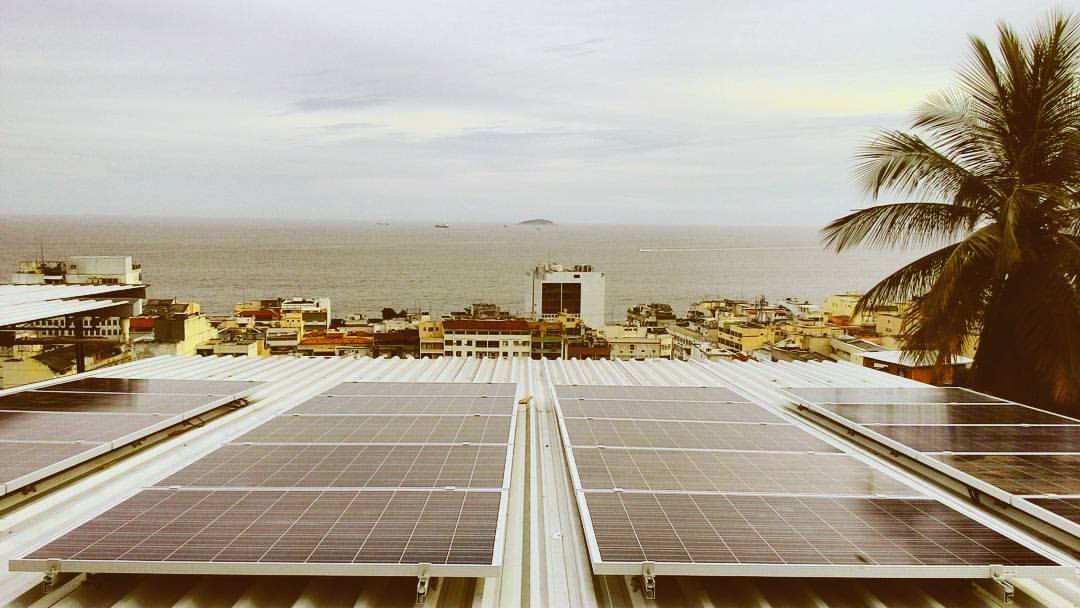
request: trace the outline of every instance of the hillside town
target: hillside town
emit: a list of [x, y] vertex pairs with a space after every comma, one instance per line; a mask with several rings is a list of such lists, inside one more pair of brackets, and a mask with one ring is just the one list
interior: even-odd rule
[[438, 357], [644, 360], [649, 359], [704, 360], [844, 361], [927, 382], [950, 385], [972, 362], [962, 357], [944, 371], [900, 355], [904, 302], [855, 313], [860, 293], [837, 293], [816, 304], [796, 297], [770, 303], [763, 297], [752, 299], [725, 298], [696, 301], [682, 314], [667, 303], [648, 302], [629, 307], [623, 319], [605, 319], [605, 274], [589, 265], [540, 264], [531, 270], [522, 312], [514, 312], [490, 303], [476, 302], [436, 319], [426, 310], [388, 307], [374, 316], [357, 312], [335, 315], [330, 299], [316, 295], [292, 295], [238, 302], [230, 315], [204, 314], [198, 302], [146, 297], [141, 268], [130, 256], [73, 256], [63, 260], [21, 262], [7, 289], [45, 285], [114, 286], [123, 292], [125, 305], [105, 313], [43, 317], [0, 328], [0, 386], [7, 387], [157, 355], [175, 355], [434, 358]]

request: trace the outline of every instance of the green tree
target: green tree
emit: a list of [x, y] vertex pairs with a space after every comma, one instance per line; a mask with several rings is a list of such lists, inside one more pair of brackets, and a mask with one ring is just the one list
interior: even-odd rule
[[1005, 24], [999, 25], [996, 56], [984, 39], [971, 37], [972, 59], [959, 71], [957, 88], [932, 97], [916, 112], [911, 131], [881, 131], [857, 153], [857, 173], [870, 196], [879, 204], [886, 195], [913, 201], [873, 205], [835, 220], [822, 230], [826, 244], [838, 252], [858, 245], [894, 247], [940, 247], [891, 274], [870, 289], [858, 303], [863, 311], [889, 301], [912, 301], [903, 329], [904, 350], [913, 358], [945, 364], [979, 336], [970, 384], [979, 389], [1020, 401], [1077, 413], [1080, 408], [1080, 39], [1080, 23], [1075, 15], [1056, 14], [1025, 38]]

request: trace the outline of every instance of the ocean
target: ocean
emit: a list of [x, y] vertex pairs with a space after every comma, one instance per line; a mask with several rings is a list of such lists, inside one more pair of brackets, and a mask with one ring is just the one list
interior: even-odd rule
[[492, 302], [516, 312], [523, 309], [529, 286], [527, 273], [537, 263], [590, 264], [606, 274], [608, 321], [623, 320], [627, 308], [637, 303], [660, 302], [671, 304], [680, 315], [692, 302], [705, 297], [799, 297], [819, 304], [828, 294], [864, 289], [921, 252], [864, 250], [837, 255], [823, 248], [816, 227], [759, 227], [560, 225], [538, 227], [513, 224], [454, 224], [444, 230], [431, 224], [334, 221], [108, 218], [0, 216], [0, 281], [7, 280], [19, 261], [37, 258], [42, 245], [48, 259], [72, 255], [131, 255], [141, 264], [151, 297], [170, 297], [199, 302], [208, 314], [228, 313], [234, 303], [249, 299], [299, 295], [330, 297], [335, 317], [357, 312], [376, 314], [385, 306], [423, 308], [438, 316], [474, 302]]

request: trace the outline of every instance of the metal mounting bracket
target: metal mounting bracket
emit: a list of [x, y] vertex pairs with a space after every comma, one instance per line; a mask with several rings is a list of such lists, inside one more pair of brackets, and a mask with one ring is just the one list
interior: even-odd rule
[[1000, 600], [1003, 605], [1012, 605], [1015, 595], [1015, 588], [1013, 584], [1006, 579], [1016, 573], [1011, 569], [1007, 569], [1002, 566], [996, 565], [990, 567], [991, 578], [1001, 592]]
[[430, 586], [430, 574], [431, 563], [421, 563], [419, 566], [418, 577], [416, 590], [417, 594], [416, 599], [416, 605], [421, 606], [426, 602]]
[[59, 560], [50, 560], [48, 563], [48, 567], [42, 578], [42, 589], [45, 594], [53, 590], [60, 576], [60, 564]]
[[641, 576], [642, 586], [641, 586], [644, 597], [649, 600], [656, 600], [656, 594], [655, 563], [651, 562], [642, 562], [642, 572]]

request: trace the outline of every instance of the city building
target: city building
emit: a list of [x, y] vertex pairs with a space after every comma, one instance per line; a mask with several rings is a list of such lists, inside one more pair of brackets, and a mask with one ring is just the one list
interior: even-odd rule
[[200, 304], [192, 302], [179, 302], [174, 298], [168, 299], [149, 299], [143, 307], [143, 316], [132, 318], [130, 322], [133, 348], [139, 357], [166, 355], [195, 355], [198, 347], [208, 343], [217, 337], [217, 331], [207, 317], [202, 314]]
[[442, 321], [444, 336], [444, 355], [449, 356], [484, 358], [519, 357], [530, 357], [532, 352], [531, 347], [531, 330], [529, 324], [522, 320], [446, 320]]
[[771, 325], [754, 321], [732, 321], [719, 325], [717, 341], [720, 345], [747, 354], [762, 347], [774, 339]]
[[621, 360], [672, 359], [673, 341], [671, 334], [661, 331], [655, 331], [651, 328], [626, 325], [609, 325], [604, 330], [604, 337], [610, 346], [610, 358]]
[[196, 354], [204, 356], [262, 357], [268, 357], [270, 353], [265, 342], [265, 328], [237, 326], [225, 327], [219, 326], [217, 337], [197, 347]]
[[20, 262], [12, 278], [12, 283], [17, 284], [115, 285], [140, 285], [142, 281], [142, 271], [140, 266], [134, 263], [132, 256], [72, 256], [56, 261], [41, 260]]
[[429, 319], [418, 323], [417, 329], [419, 333], [419, 356], [422, 358], [434, 358], [443, 356], [444, 352], [444, 334], [443, 323], [440, 321], [434, 321]]
[[337, 331], [329, 331], [309, 334], [300, 339], [296, 351], [303, 356], [336, 357], [350, 356], [354, 357], [369, 356], [373, 355], [373, 337], [366, 334]]
[[563, 314], [569, 317], [580, 318], [589, 328], [600, 329], [605, 326], [605, 305], [606, 289], [604, 273], [595, 271], [588, 265], [565, 266], [549, 263], [536, 266], [530, 274], [531, 284], [526, 303], [527, 316], [534, 320], [556, 321]]
[[536, 359], [556, 359], [564, 357], [566, 352], [566, 342], [565, 329], [563, 323], [555, 321], [528, 321], [531, 335], [531, 358]]
[[378, 357], [418, 358], [420, 354], [420, 335], [417, 328], [407, 328], [375, 333], [372, 336], [372, 355]]
[[671, 306], [667, 304], [657, 303], [649, 303], [647, 304], [640, 304], [632, 307], [627, 310], [627, 321], [629, 324], [649, 327], [669, 327], [675, 325], [678, 319]]
[[283, 315], [290, 313], [300, 313], [304, 332], [316, 330], [325, 330], [329, 328], [331, 317], [331, 304], [329, 298], [315, 298], [294, 297], [281, 300], [280, 308]]

